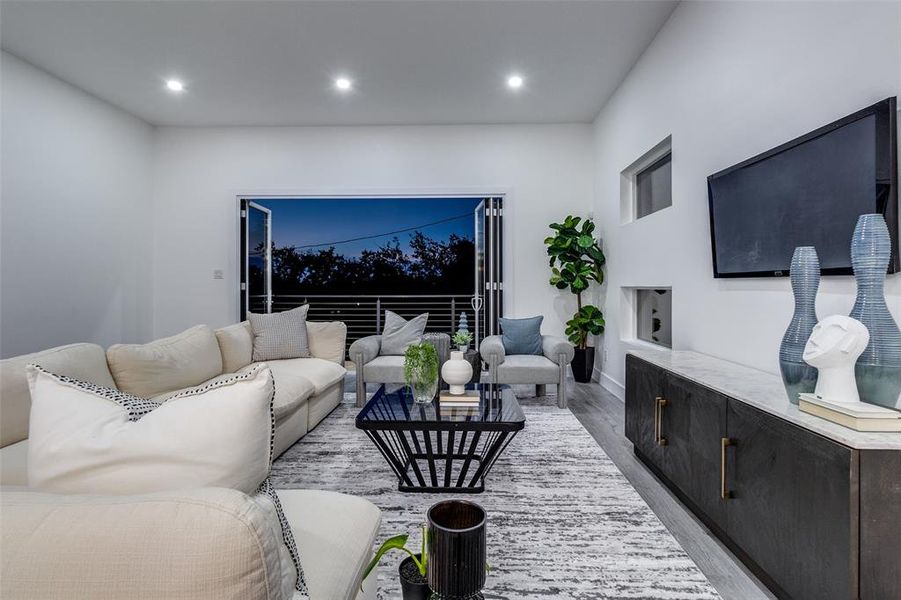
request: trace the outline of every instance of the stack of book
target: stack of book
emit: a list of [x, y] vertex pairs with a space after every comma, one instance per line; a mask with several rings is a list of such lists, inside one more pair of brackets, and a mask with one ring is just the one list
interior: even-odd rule
[[832, 402], [809, 393], [800, 393], [799, 398], [799, 409], [804, 412], [815, 415], [857, 431], [870, 432], [901, 432], [901, 412], [876, 405], [860, 402], [850, 403]]
[[477, 409], [480, 405], [480, 393], [476, 390], [466, 390], [465, 394], [457, 395], [453, 395], [446, 391], [442, 391], [439, 397], [440, 414], [462, 414]]

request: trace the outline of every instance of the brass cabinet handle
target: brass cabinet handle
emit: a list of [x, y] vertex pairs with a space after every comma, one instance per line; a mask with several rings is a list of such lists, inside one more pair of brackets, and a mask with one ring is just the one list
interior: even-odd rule
[[731, 439], [724, 436], [721, 440], [721, 447], [720, 490], [721, 499], [726, 500], [732, 497], [732, 493], [727, 488], [726, 457], [728, 447], [734, 444]]
[[663, 436], [662, 425], [663, 408], [669, 404], [668, 400], [662, 397], [658, 397], [656, 400], [657, 404], [658, 422], [658, 427], [657, 440], [658, 445], [663, 446], [667, 445], [667, 439]]
[[660, 428], [661, 424], [660, 413], [660, 402], [663, 398], [659, 396], [655, 398], [654, 405], [654, 442], [659, 444]]

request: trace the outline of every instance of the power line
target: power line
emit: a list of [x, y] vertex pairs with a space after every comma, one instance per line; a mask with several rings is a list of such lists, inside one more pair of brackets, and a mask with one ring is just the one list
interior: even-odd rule
[[323, 243], [293, 246], [296, 249], [300, 249], [313, 248], [327, 246], [334, 246], [351, 242], [366, 240], [412, 231], [473, 216], [473, 213], [469, 212], [457, 216], [445, 218], [440, 220], [398, 230], [377, 234], [352, 238], [341, 240]]

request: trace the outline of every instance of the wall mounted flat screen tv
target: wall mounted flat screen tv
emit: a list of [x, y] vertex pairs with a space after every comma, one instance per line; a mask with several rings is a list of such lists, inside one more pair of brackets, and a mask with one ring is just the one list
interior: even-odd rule
[[892, 97], [708, 177], [708, 189], [714, 274], [718, 278], [737, 277], [787, 276], [794, 247], [815, 246], [824, 275], [851, 274], [850, 241], [857, 220], [860, 214], [879, 213], [885, 217], [892, 237], [892, 255], [888, 271], [893, 273], [899, 270], [898, 230], [898, 187], [896, 98]]

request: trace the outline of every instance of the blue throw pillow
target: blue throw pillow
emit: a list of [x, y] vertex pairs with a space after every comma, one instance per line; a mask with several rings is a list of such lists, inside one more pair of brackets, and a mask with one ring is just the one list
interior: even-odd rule
[[543, 320], [543, 315], [529, 318], [517, 319], [503, 318], [499, 319], [502, 332], [502, 341], [506, 355], [542, 355], [542, 340], [540, 332], [540, 327]]

